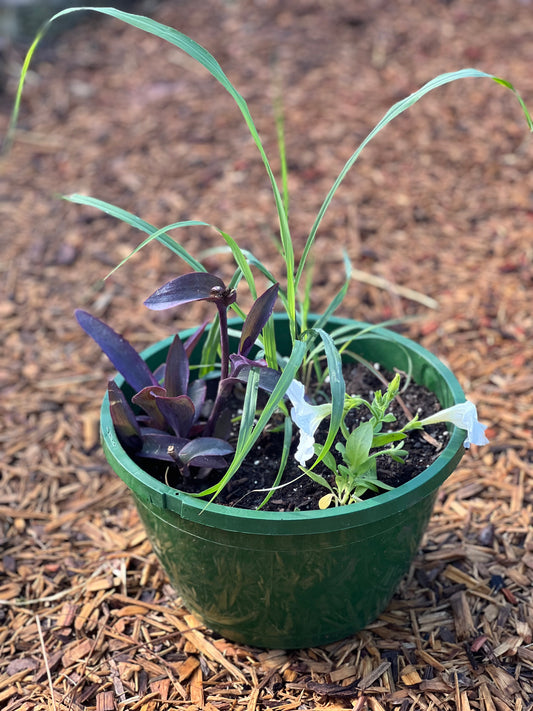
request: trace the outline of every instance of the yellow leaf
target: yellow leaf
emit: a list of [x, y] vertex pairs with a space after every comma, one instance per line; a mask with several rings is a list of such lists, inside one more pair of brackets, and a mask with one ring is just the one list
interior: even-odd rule
[[330, 505], [333, 499], [333, 494], [330, 493], [323, 496], [319, 501], [318, 506], [319, 504], [319, 509], [323, 510], [328, 508]]

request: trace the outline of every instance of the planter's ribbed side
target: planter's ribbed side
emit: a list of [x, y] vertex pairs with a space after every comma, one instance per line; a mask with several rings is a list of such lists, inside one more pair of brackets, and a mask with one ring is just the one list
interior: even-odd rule
[[222, 531], [183, 519], [173, 512], [150, 509], [140, 500], [135, 501], [154, 549], [170, 580], [186, 605], [210, 627], [229, 639], [255, 646], [275, 648], [293, 648], [315, 646], [328, 643], [350, 635], [372, 621], [384, 610], [403, 575], [408, 571], [433, 508], [436, 492], [389, 520], [380, 521], [371, 532], [362, 527], [321, 534], [273, 536]]

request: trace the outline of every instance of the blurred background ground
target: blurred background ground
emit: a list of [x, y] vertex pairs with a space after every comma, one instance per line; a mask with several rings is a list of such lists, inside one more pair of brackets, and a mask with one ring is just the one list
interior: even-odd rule
[[[386, 613], [365, 631], [328, 648], [281, 653], [235, 646], [194, 625], [159, 571], [124, 487], [109, 473], [97, 443], [98, 407], [109, 367], [74, 322], [72, 310], [80, 306], [103, 317], [140, 348], [196, 321], [200, 312], [147, 314], [141, 302], [159, 284], [184, 271], [184, 266], [154, 243], [102, 285], [101, 279], [143, 236], [90, 209], [70, 205], [57, 197], [76, 191], [111, 201], [159, 226], [183, 219], [200, 219], [223, 228], [276, 270], [281, 267], [273, 240], [276, 224], [267, 178], [237, 108], [218, 84], [167, 44], [113, 21], [91, 14], [39, 50], [28, 77], [15, 144], [0, 166], [1, 451], [0, 529], [0, 704], [9, 709], [285, 709], [318, 707], [372, 709], [529, 709], [533, 703], [533, 538], [530, 532], [533, 455], [532, 415], [533, 145], [519, 106], [508, 91], [488, 81], [471, 80], [439, 89], [393, 123], [369, 146], [343, 184], [319, 231], [313, 306], [320, 311], [342, 284], [342, 249], [360, 272], [338, 314], [372, 322], [417, 315], [401, 329], [448, 362], [489, 427], [490, 447], [468, 454], [443, 491], [419, 556]], [[292, 200], [290, 217], [296, 249], [301, 249], [320, 203], [348, 156], [391, 104], [441, 72], [472, 66], [510, 79], [533, 107], [533, 4], [527, 0], [354, 2], [196, 1], [136, 3], [132, 8], [180, 29], [208, 48], [246, 99], [274, 166], [278, 167], [273, 105], [282, 92]], [[0, 121], [5, 134], [25, 44], [6, 42]], [[196, 228], [180, 235], [193, 254], [220, 244], [215, 232]], [[231, 260], [219, 255], [204, 260], [223, 277], [231, 273]]]

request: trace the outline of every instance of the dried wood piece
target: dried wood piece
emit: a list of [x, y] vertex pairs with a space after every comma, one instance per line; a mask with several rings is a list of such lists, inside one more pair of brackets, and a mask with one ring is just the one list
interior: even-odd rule
[[400, 672], [400, 676], [403, 683], [408, 687], [417, 685], [421, 683], [422, 679], [416, 668], [412, 665], [408, 665]]
[[113, 612], [113, 615], [118, 618], [124, 617], [128, 617], [141, 616], [145, 615], [147, 611], [145, 606], [140, 605], [127, 605], [120, 609]]
[[501, 667], [493, 664], [489, 664], [484, 667], [499, 690], [508, 694], [515, 694], [520, 692], [520, 686], [514, 677], [511, 675]]
[[[356, 665], [343, 665], [342, 667], [333, 671], [329, 675], [331, 682], [338, 682], [348, 678], [356, 675]], [[372, 679], [368, 685], [371, 685], [375, 679]]]
[[454, 593], [450, 599], [453, 613], [454, 623], [456, 634], [458, 640], [464, 640], [471, 639], [476, 633], [476, 631], [466, 596], [464, 592]]
[[471, 708], [467, 692], [466, 691], [462, 691], [460, 695], [458, 709], [460, 709], [460, 711], [471, 711]]
[[116, 707], [114, 697], [114, 693], [111, 691], [106, 691], [96, 694], [96, 711], [115, 711]]
[[162, 679], [160, 680], [153, 681], [150, 685], [152, 692], [158, 694], [160, 698], [160, 700], [164, 702], [168, 700], [169, 696], [170, 684], [170, 679]]
[[248, 702], [246, 707], [246, 711], [256, 711], [259, 695], [261, 690], [257, 687], [253, 689], [249, 695]]
[[494, 703], [493, 698], [489, 691], [488, 685], [484, 683], [479, 686], [479, 694], [480, 700], [484, 705], [485, 711], [497, 711], [496, 707]]
[[184, 681], [199, 667], [200, 663], [198, 659], [194, 656], [190, 656], [182, 662], [177, 663], [172, 667], [177, 675], [180, 682]]
[[455, 582], [464, 584], [470, 590], [474, 593], [483, 593], [487, 596], [490, 592], [490, 588], [480, 580], [460, 570], [454, 566], [448, 565], [443, 573], [446, 577]]
[[63, 667], [68, 668], [88, 656], [93, 651], [94, 642], [89, 639], [84, 639], [79, 642], [75, 642], [69, 645], [62, 655], [61, 660]]
[[420, 691], [427, 692], [439, 693], [448, 694], [453, 690], [453, 686], [448, 683], [441, 678], [436, 678], [434, 679], [422, 680], [419, 685]]
[[[246, 682], [246, 678], [240, 669], [226, 659], [211, 642], [209, 642], [201, 632], [196, 628], [199, 623], [192, 615], [186, 615], [184, 620], [178, 617], [170, 615], [166, 615], [167, 619], [174, 622], [177, 628], [184, 633], [184, 637], [192, 644], [195, 650], [223, 666], [234, 678], [242, 682]], [[191, 623], [190, 627], [188, 622]]]
[[189, 687], [190, 689], [190, 696], [191, 702], [201, 709], [204, 707], [204, 693], [202, 673], [201, 669], [197, 668], [193, 673], [191, 678]]
[[362, 678], [359, 684], [359, 688], [363, 690], [367, 689], [375, 683], [391, 666], [390, 662], [383, 662], [375, 669]]
[[13, 673], [8, 674], [5, 678], [0, 678], [0, 690], [6, 687], [17, 683], [22, 680], [26, 677], [36, 668], [32, 665]]
[[8, 700], [18, 694], [18, 687], [15, 685], [10, 685], [0, 691], [0, 702], [4, 702]]
[[417, 649], [415, 652], [416, 656], [420, 658], [423, 661], [428, 664], [436, 670], [441, 672], [446, 670], [446, 667], [434, 657], [426, 651], [422, 649]]
[[60, 615], [57, 621], [57, 627], [62, 628], [64, 627], [67, 628], [72, 626], [77, 616], [78, 609], [78, 605], [70, 603], [65, 603], [62, 608]]

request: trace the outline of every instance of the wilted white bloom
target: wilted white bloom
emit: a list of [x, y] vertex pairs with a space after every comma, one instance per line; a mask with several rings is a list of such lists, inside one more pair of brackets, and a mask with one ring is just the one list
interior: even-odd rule
[[300, 438], [295, 457], [298, 462], [303, 466], [314, 454], [315, 433], [322, 420], [331, 414], [331, 404], [325, 404], [316, 406], [312, 405], [305, 400], [305, 389], [302, 383], [294, 379], [287, 389], [286, 394], [293, 406], [291, 410], [291, 418], [300, 430]]
[[484, 433], [486, 426], [481, 424], [478, 420], [476, 407], [471, 401], [457, 404], [451, 407], [438, 412], [420, 421], [422, 426], [443, 422], [450, 422], [458, 427], [467, 431], [467, 436], [464, 442], [464, 447], [469, 448], [471, 444], [482, 445], [490, 443]]

